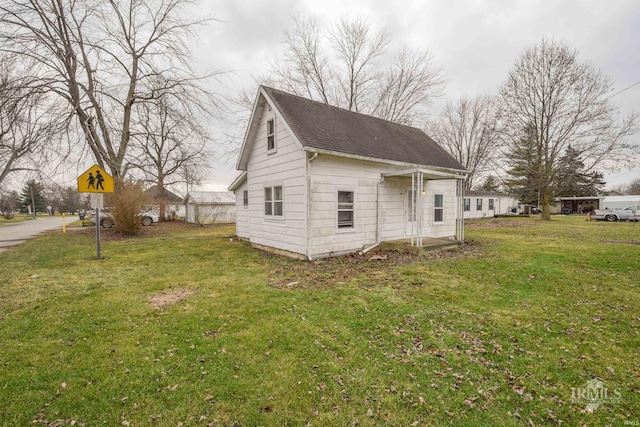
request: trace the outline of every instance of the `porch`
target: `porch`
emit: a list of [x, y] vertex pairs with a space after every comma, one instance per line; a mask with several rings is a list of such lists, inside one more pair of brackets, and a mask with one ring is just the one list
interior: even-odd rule
[[[380, 236], [384, 245], [395, 247], [397, 243], [401, 247], [406, 246], [419, 248], [416, 252], [421, 252], [456, 246], [456, 241], [464, 242], [463, 196], [465, 175], [461, 173], [418, 168], [412, 169], [383, 173], [381, 184], [387, 179], [393, 179], [405, 181], [409, 184], [404, 197], [404, 213], [405, 225], [404, 236], [392, 235]], [[378, 213], [383, 209], [378, 196]], [[455, 180], [455, 186], [450, 182]], [[439, 182], [444, 184], [435, 184]]]
[[381, 242], [380, 249], [402, 252], [408, 252], [417, 255], [424, 255], [429, 252], [445, 249], [452, 249], [459, 246], [464, 242], [457, 240], [442, 238], [438, 238], [422, 237], [421, 241], [421, 245], [417, 245], [414, 237], [413, 242], [411, 238]]

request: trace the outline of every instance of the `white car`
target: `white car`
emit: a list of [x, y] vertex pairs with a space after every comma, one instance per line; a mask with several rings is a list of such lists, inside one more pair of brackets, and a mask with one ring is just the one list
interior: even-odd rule
[[[140, 213], [140, 221], [143, 226], [148, 226], [159, 221], [159, 217], [158, 214], [152, 211], [145, 211]], [[100, 225], [105, 228], [110, 228], [115, 225], [113, 219], [111, 215], [108, 211], [104, 210], [100, 212]], [[90, 222], [95, 225], [95, 212], [92, 211], [90, 217]]]
[[640, 206], [636, 205], [632, 205], [621, 209], [607, 210], [595, 210], [591, 217], [592, 219], [601, 220], [605, 220], [610, 222], [621, 221], [640, 221]]

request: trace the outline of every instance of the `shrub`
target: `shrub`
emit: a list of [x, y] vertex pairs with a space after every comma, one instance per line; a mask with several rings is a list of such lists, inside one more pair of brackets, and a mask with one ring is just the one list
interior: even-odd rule
[[141, 227], [141, 210], [148, 204], [149, 200], [144, 191], [144, 184], [140, 181], [116, 179], [114, 184], [115, 188], [114, 193], [107, 194], [105, 200], [105, 204], [112, 207], [111, 213], [115, 227], [120, 232], [126, 235], [137, 235]]

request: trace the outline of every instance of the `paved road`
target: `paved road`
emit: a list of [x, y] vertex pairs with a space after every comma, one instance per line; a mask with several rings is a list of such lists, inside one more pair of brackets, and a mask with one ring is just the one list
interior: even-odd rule
[[[34, 220], [11, 224], [7, 224], [0, 226], [0, 253], [8, 249], [9, 247], [17, 245], [46, 231], [59, 229], [58, 230], [62, 231], [63, 218], [60, 216], [49, 216], [45, 217], [39, 217]], [[77, 216], [68, 216], [63, 219], [67, 225], [77, 220]]]

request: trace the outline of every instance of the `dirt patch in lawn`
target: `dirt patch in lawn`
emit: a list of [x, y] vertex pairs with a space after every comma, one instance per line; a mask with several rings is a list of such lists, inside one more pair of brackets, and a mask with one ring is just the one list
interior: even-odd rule
[[191, 294], [191, 292], [185, 289], [175, 289], [161, 292], [155, 295], [150, 299], [149, 303], [156, 309], [162, 309], [170, 306], [176, 304], [185, 300], [187, 295]]
[[608, 243], [621, 244], [640, 245], [640, 241], [638, 240], [630, 240], [628, 241], [622, 240], [604, 239], [606, 240], [601, 240], [602, 243]]
[[355, 280], [364, 285], [371, 284], [397, 285], [399, 281], [395, 272], [395, 267], [404, 265], [428, 263], [434, 260], [446, 258], [464, 258], [476, 256], [481, 252], [482, 248], [477, 242], [469, 241], [454, 249], [437, 250], [423, 255], [417, 255], [407, 252], [374, 250], [365, 254], [356, 253], [340, 257], [322, 259], [311, 261], [296, 261], [285, 259], [276, 255], [266, 255], [274, 258], [273, 265], [270, 275], [274, 279], [268, 285], [277, 289], [290, 290], [311, 287], [316, 288], [320, 287], [331, 288], [340, 283], [347, 283]]
[[534, 227], [540, 224], [538, 222], [522, 220], [514, 220], [494, 219], [481, 219], [472, 221], [469, 222], [465, 221], [465, 228], [475, 229], [496, 228], [513, 228]]

